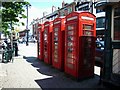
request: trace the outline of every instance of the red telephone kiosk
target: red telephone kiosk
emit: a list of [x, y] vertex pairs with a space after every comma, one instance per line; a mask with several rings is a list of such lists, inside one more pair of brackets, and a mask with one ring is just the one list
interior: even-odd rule
[[64, 70], [64, 54], [65, 40], [65, 17], [58, 17], [60, 18], [56, 18], [53, 22], [53, 26], [52, 39], [52, 63], [53, 67], [54, 67], [60, 70]]
[[38, 52], [38, 57], [41, 61], [42, 60], [44, 59], [43, 50], [44, 52], [43, 47], [44, 43], [43, 42], [43, 35], [44, 25], [42, 24], [38, 24], [38, 39], [39, 37], [38, 44], [39, 42], [38, 46], [39, 44], [38, 49], [39, 49]]
[[65, 72], [78, 79], [84, 79], [90, 77], [94, 75], [94, 69], [95, 53], [95, 47], [96, 31], [96, 17], [92, 14], [89, 12], [73, 12], [66, 16], [66, 21], [65, 38]]
[[43, 37], [44, 45], [44, 61], [45, 63], [52, 64], [52, 36], [53, 22], [51, 21], [46, 21], [44, 24], [44, 31], [43, 35], [44, 39]]

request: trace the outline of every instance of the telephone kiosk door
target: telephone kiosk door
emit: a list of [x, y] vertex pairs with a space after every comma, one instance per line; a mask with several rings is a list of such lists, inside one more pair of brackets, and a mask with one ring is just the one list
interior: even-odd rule
[[77, 47], [76, 49], [77, 45], [77, 33], [78, 31], [77, 30], [76, 23], [70, 23], [69, 25], [68, 21], [66, 25], [65, 38], [65, 72], [75, 77], [77, 77], [77, 58], [78, 60], [76, 53]]
[[[95, 48], [94, 46], [95, 44], [95, 25], [96, 21], [95, 20], [95, 16], [92, 14], [88, 12], [73, 12], [69, 14], [66, 17], [66, 23], [65, 27], [66, 25], [65, 34], [65, 71], [68, 75], [69, 74], [78, 79], [83, 79], [91, 76], [95, 73], [93, 71], [94, 65], [94, 56], [95, 50], [94, 52]], [[89, 33], [89, 31], [94, 34], [91, 35], [88, 35], [87, 32], [86, 32], [82, 31], [86, 29], [83, 29], [84, 23], [87, 27], [88, 24], [88, 29], [90, 24], [91, 26], [89, 27], [93, 27], [88, 31]]]
[[94, 76], [94, 71], [95, 55], [95, 47], [96, 43], [95, 45], [96, 37], [96, 18], [93, 14], [88, 12], [89, 13], [82, 12], [84, 13], [81, 13], [80, 17], [81, 21], [81, 25], [80, 27], [81, 33], [79, 35], [79, 40], [80, 46], [79, 44], [81, 51], [81, 55], [78, 56], [82, 56], [80, 57], [79, 58], [83, 57], [82, 58], [82, 61], [80, 62], [82, 62], [79, 66], [80, 69], [81, 67], [81, 70], [79, 70], [79, 76], [81, 76], [81, 78], [85, 78]]
[[44, 48], [44, 62], [48, 64], [52, 64], [52, 34], [53, 22], [51, 21], [46, 21], [44, 24], [44, 30], [43, 34]]
[[59, 17], [61, 18], [57, 18], [53, 21], [53, 25], [52, 40], [52, 63], [53, 67], [54, 67], [60, 70], [64, 70], [64, 53], [65, 39], [65, 31], [64, 33], [65, 27], [65, 17]]

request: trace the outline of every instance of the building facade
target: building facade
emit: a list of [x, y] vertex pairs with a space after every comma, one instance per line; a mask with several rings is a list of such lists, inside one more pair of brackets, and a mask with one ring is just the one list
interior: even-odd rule
[[105, 21], [105, 36], [104, 41], [105, 41], [104, 58], [104, 64], [102, 81], [105, 83], [109, 83], [111, 84], [110, 87], [115, 86], [120, 87], [120, 24], [119, 26], [120, 20], [120, 0], [116, 0], [113, 2], [110, 1], [112, 0], [101, 0], [100, 2], [100, 0], [96, 3], [96, 7], [101, 10], [104, 10], [106, 14], [105, 17], [106, 18]]

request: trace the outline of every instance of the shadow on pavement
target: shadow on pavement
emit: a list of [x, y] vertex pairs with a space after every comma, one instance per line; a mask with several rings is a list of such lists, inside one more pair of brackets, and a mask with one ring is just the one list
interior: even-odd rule
[[99, 76], [95, 75], [93, 76], [95, 77], [84, 80], [77, 82], [79, 81], [74, 80], [67, 75], [65, 73], [58, 70], [54, 68], [50, 65], [47, 64], [42, 61], [37, 59], [38, 58], [32, 57], [25, 57], [25, 56], [22, 58], [26, 59], [27, 62], [31, 63], [32, 66], [38, 69], [36, 70], [41, 74], [48, 76], [50, 77], [46, 78], [41, 78], [34, 81], [43, 89], [50, 88], [103, 88], [103, 86], [98, 84], [99, 80]]

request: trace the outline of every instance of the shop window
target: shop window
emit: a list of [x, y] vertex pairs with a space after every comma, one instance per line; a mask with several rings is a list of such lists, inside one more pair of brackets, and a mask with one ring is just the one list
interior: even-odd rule
[[118, 8], [114, 8], [114, 23], [113, 21], [114, 25], [113, 38], [113, 40], [119, 40], [120, 42], [120, 7], [116, 7]]

